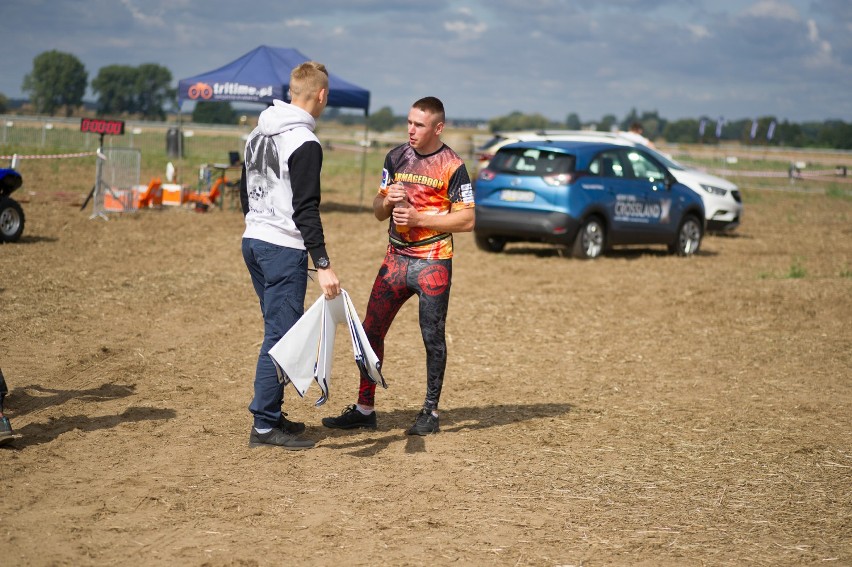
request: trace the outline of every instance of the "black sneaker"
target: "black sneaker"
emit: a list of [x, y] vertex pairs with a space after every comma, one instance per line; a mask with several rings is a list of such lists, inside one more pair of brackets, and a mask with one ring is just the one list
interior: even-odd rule
[[282, 412], [282, 414], [278, 424], [279, 428], [286, 433], [293, 435], [297, 435], [305, 431], [305, 424], [301, 422], [296, 422], [286, 419], [286, 413]]
[[16, 437], [13, 432], [9, 419], [3, 416], [0, 420], [0, 446], [6, 445], [12, 441]]
[[376, 429], [377, 425], [377, 418], [375, 410], [367, 415], [362, 414], [355, 405], [349, 405], [339, 417], [327, 417], [322, 419], [322, 424], [326, 427], [336, 429], [346, 429], [363, 428]]
[[279, 447], [289, 450], [301, 450], [313, 448], [316, 442], [310, 440], [301, 438], [295, 435], [287, 433], [276, 427], [265, 433], [258, 433], [256, 429], [252, 427], [249, 442], [249, 448], [264, 447]]
[[419, 435], [424, 436], [433, 433], [437, 433], [439, 430], [439, 421], [438, 417], [434, 416], [430, 410], [423, 408], [420, 412], [417, 417], [413, 426], [407, 430], [407, 435]]

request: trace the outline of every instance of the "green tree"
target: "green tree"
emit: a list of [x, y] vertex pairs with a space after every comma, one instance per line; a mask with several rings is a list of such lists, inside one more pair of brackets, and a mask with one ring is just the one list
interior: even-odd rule
[[492, 132], [502, 131], [525, 130], [540, 130], [545, 129], [549, 126], [550, 122], [547, 118], [539, 114], [526, 115], [518, 111], [515, 111], [506, 116], [494, 118], [489, 121], [489, 126]]
[[772, 142], [777, 145], [785, 146], [802, 147], [804, 140], [804, 136], [800, 125], [785, 120], [777, 124], [777, 128]]
[[820, 130], [816, 141], [821, 145], [838, 149], [852, 149], [852, 125], [839, 120], [830, 120], [825, 122]]
[[641, 122], [640, 117], [635, 107], [630, 109], [630, 111], [618, 125], [618, 128], [623, 131], [629, 130], [630, 126], [633, 122]]
[[386, 106], [369, 116], [368, 123], [369, 128], [378, 132], [384, 132], [393, 128], [395, 124], [395, 118], [391, 109], [392, 108]]
[[22, 91], [30, 93], [30, 99], [37, 112], [48, 114], [52, 116], [61, 108], [65, 108], [66, 116], [71, 116], [73, 110], [82, 105], [82, 100], [88, 81], [88, 74], [83, 65], [74, 55], [53, 50], [37, 55], [33, 61], [33, 70], [23, 78]]
[[603, 116], [597, 128], [598, 131], [602, 131], [607, 132], [612, 131], [613, 127], [617, 125], [617, 118], [612, 114], [608, 114]]
[[134, 86], [135, 103], [136, 111], [141, 114], [143, 118], [162, 120], [166, 118], [165, 109], [166, 103], [170, 104], [174, 101], [176, 93], [175, 89], [171, 88], [172, 74], [166, 67], [150, 63], [140, 65], [136, 70], [136, 80]]
[[668, 122], [662, 132], [662, 135], [668, 143], [696, 143], [699, 139], [699, 121], [695, 119], [682, 119], [672, 122]]
[[137, 67], [122, 65], [112, 65], [101, 68], [97, 76], [92, 82], [92, 89], [98, 96], [97, 106], [99, 115], [138, 114], [147, 119], [157, 119], [161, 120], [165, 118], [165, 105], [173, 101], [176, 91], [169, 86], [173, 74], [167, 69], [157, 64], [144, 64]]
[[5, 114], [8, 110], [8, 100], [6, 96], [2, 93], [0, 93], [0, 114]]
[[198, 101], [192, 113], [192, 121], [197, 123], [220, 124], [237, 124], [237, 119], [236, 114], [232, 108], [230, 102]]
[[582, 123], [577, 113], [570, 113], [566, 118], [565, 125], [567, 129], [574, 130], [580, 130], [582, 127]]
[[97, 76], [92, 81], [92, 90], [97, 96], [97, 115], [119, 115], [123, 113], [136, 113], [135, 87], [139, 73], [136, 68], [124, 65], [110, 65], [100, 69]]

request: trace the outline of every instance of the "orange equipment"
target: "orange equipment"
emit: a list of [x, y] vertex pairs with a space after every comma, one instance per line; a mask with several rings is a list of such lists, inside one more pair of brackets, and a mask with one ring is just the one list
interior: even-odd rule
[[147, 208], [150, 206], [162, 206], [162, 181], [158, 178], [152, 178], [145, 191], [138, 195], [137, 202], [137, 209]]

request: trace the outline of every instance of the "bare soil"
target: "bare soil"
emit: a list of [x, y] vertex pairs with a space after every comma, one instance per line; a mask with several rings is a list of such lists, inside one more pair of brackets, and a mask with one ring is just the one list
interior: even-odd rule
[[[745, 190], [746, 218], [734, 235], [707, 237], [698, 256], [682, 260], [656, 248], [622, 249], [593, 262], [574, 261], [550, 246], [510, 245], [502, 255], [477, 250], [470, 235], [457, 236], [454, 286], [448, 323], [450, 357], [442, 400], [441, 433], [423, 438], [404, 435], [425, 395], [424, 352], [416, 321], [416, 298], [403, 308], [388, 337], [384, 370], [390, 388], [378, 391], [379, 430], [350, 432], [325, 430], [319, 422], [355, 401], [358, 376], [344, 337], [338, 337], [330, 402], [316, 408], [317, 387], [303, 400], [288, 388], [285, 405], [290, 418], [306, 422], [316, 449], [300, 452], [247, 448], [252, 375], [262, 333], [261, 314], [239, 251], [243, 217], [236, 211], [151, 210], [96, 219], [80, 209], [80, 192], [40, 189], [26, 199], [27, 224], [22, 242], [0, 247], [0, 364], [12, 391], [5, 408], [20, 438], [0, 451], [0, 564], [7, 565], [588, 565], [852, 565], [852, 199], [829, 195]], [[384, 226], [341, 193], [324, 200], [323, 213], [330, 253], [338, 274], [361, 314], [385, 248]], [[320, 295], [313, 283], [306, 304]]]

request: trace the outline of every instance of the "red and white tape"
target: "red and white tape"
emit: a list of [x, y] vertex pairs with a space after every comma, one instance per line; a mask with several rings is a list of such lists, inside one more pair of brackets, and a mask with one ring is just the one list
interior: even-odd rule
[[0, 156], [0, 159], [45, 159], [68, 158], [73, 158], [90, 156], [95, 155], [95, 152], [86, 152], [84, 153], [54, 154], [52, 155], [22, 155], [18, 154], [12, 155], [4, 155]]

